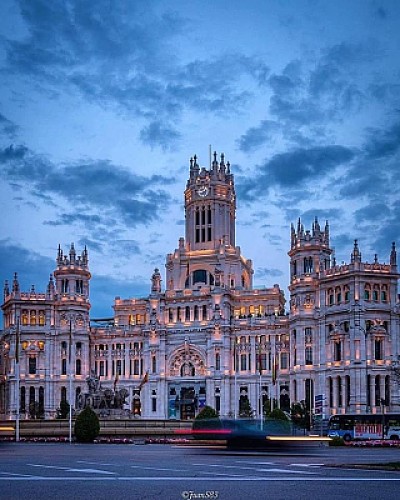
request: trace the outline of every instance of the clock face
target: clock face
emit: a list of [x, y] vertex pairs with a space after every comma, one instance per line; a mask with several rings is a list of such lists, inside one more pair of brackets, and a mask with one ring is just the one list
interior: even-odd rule
[[198, 190], [197, 192], [199, 196], [203, 197], [207, 196], [207, 195], [209, 191], [209, 189], [205, 186], [201, 186]]

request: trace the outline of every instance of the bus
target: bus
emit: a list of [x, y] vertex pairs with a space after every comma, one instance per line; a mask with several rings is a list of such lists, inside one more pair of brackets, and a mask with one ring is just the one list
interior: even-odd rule
[[383, 439], [400, 440], [400, 414], [388, 414], [344, 414], [331, 416], [328, 423], [328, 437], [332, 438], [336, 437], [340, 437], [348, 442], [354, 440]]

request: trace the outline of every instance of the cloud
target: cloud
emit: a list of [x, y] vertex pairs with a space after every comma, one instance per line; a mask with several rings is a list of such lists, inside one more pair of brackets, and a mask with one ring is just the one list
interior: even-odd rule
[[14, 138], [19, 128], [19, 127], [12, 122], [3, 115], [0, 112], [0, 135], [4, 135], [10, 139]]
[[297, 188], [306, 184], [311, 179], [316, 182], [340, 166], [351, 162], [355, 155], [353, 150], [344, 146], [334, 145], [318, 146], [306, 149], [302, 148], [295, 149], [284, 153], [279, 153], [259, 166], [250, 179], [240, 179], [238, 187], [239, 196], [243, 197], [243, 199], [251, 201], [261, 196], [265, 196], [270, 186], [277, 186], [283, 188]]
[[271, 278], [277, 278], [283, 276], [283, 272], [278, 269], [271, 268], [269, 268], [260, 267], [256, 269], [255, 276], [258, 280], [266, 279]]
[[178, 60], [176, 46], [181, 43], [187, 43], [188, 21], [167, 6], [160, 10], [158, 2], [149, 1], [145, 3], [122, 0], [111, 5], [109, 0], [96, 0], [96, 7], [80, 1], [53, 2], [20, 0], [20, 12], [28, 34], [24, 39], [2, 41], [7, 58], [3, 76], [18, 77], [31, 87], [33, 81], [52, 98], [63, 90], [76, 92], [87, 100], [107, 108], [112, 107], [130, 118], [134, 113], [149, 122], [142, 130], [140, 137], [143, 142], [152, 147], [170, 148], [177, 143], [179, 135], [169, 124], [171, 115], [177, 121], [185, 110], [192, 109], [208, 112], [228, 111], [233, 114], [249, 99], [251, 92], [248, 80], [245, 92], [239, 83], [246, 78], [255, 86], [266, 84], [269, 69], [262, 60], [240, 54], [227, 53], [221, 56], [182, 62]]
[[[41, 197], [58, 195], [75, 208], [69, 214], [64, 213], [58, 221], [46, 222], [51, 225], [68, 224], [78, 221], [83, 223], [87, 226], [103, 223], [112, 216], [122, 223], [135, 227], [140, 224], [146, 224], [157, 219], [161, 211], [165, 209], [170, 198], [167, 192], [157, 187], [172, 183], [173, 179], [157, 175], [147, 177], [135, 174], [106, 160], [98, 160], [80, 161], [58, 167], [45, 158], [32, 152], [23, 146], [11, 146], [0, 151], [0, 170], [7, 181], [29, 184], [32, 195], [39, 192]], [[96, 211], [97, 216], [87, 214], [89, 208]], [[84, 208], [86, 215], [80, 213]]]
[[50, 273], [55, 269], [56, 248], [54, 251], [54, 260], [27, 249], [14, 243], [9, 239], [4, 239], [0, 241], [0, 276], [8, 280], [9, 285], [11, 289], [14, 273], [17, 272], [21, 290], [29, 291], [31, 285], [35, 285], [36, 291], [43, 292], [46, 290]]
[[274, 142], [274, 135], [276, 131], [280, 128], [277, 122], [269, 120], [264, 120], [256, 127], [252, 127], [247, 130], [245, 134], [243, 134], [237, 142], [240, 150], [246, 153], [253, 151], [262, 145], [266, 143], [270, 143]]
[[161, 147], [164, 151], [169, 149], [178, 142], [181, 137], [181, 134], [171, 127], [165, 126], [160, 122], [153, 121], [147, 126], [141, 130], [140, 134], [140, 138], [143, 143], [149, 145], [152, 149], [155, 147]]

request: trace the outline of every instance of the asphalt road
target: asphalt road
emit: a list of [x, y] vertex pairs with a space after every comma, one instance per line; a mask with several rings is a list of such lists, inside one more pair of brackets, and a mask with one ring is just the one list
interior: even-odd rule
[[232, 451], [224, 449], [183, 447], [168, 445], [100, 445], [0, 443], [0, 499], [53, 499], [158, 499], [256, 499], [271, 498], [275, 500], [297, 499], [320, 499], [327, 500], [340, 498], [394, 500], [400, 498], [400, 472], [353, 468], [351, 464], [369, 464], [400, 460], [400, 449], [318, 448], [312, 454], [309, 450], [292, 453], [241, 451]]

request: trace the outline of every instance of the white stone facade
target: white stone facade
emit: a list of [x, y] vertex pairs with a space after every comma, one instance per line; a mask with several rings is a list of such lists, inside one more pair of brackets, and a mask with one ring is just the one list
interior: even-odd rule
[[[239, 416], [246, 399], [257, 417], [261, 411], [261, 401], [288, 409], [291, 403], [304, 400], [316, 414], [381, 412], [383, 399], [386, 411], [400, 411], [398, 367], [400, 351], [396, 250], [393, 243], [388, 264], [363, 262], [356, 241], [350, 264], [337, 266], [332, 255], [328, 223], [322, 230], [316, 220], [309, 232], [300, 223], [291, 231], [290, 264], [291, 268], [289, 309], [285, 311], [285, 295], [277, 284], [270, 288], [254, 289], [252, 261], [244, 258], [235, 242], [235, 186], [229, 163], [215, 155], [210, 169], [200, 168], [195, 157], [190, 162], [190, 172], [185, 191], [185, 238], [180, 238], [177, 249], [166, 257], [165, 290], [157, 268], [152, 276], [150, 296], [142, 299], [115, 299], [113, 319], [89, 323], [89, 273], [87, 249], [77, 258], [73, 245], [65, 257], [59, 248], [56, 269], [44, 294], [20, 292], [16, 275], [11, 288], [6, 282], [3, 302], [4, 326], [1, 339], [0, 392], [0, 418], [14, 418], [16, 411], [16, 368], [19, 373], [21, 414], [33, 417], [32, 402], [36, 402], [36, 415], [54, 418], [61, 399], [69, 399], [69, 377], [71, 373], [74, 404], [79, 392], [86, 392], [86, 379], [94, 369], [104, 387], [125, 386], [129, 391], [127, 413], [139, 418], [193, 418], [206, 403], [223, 415]], [[315, 396], [324, 403], [315, 406]]]

